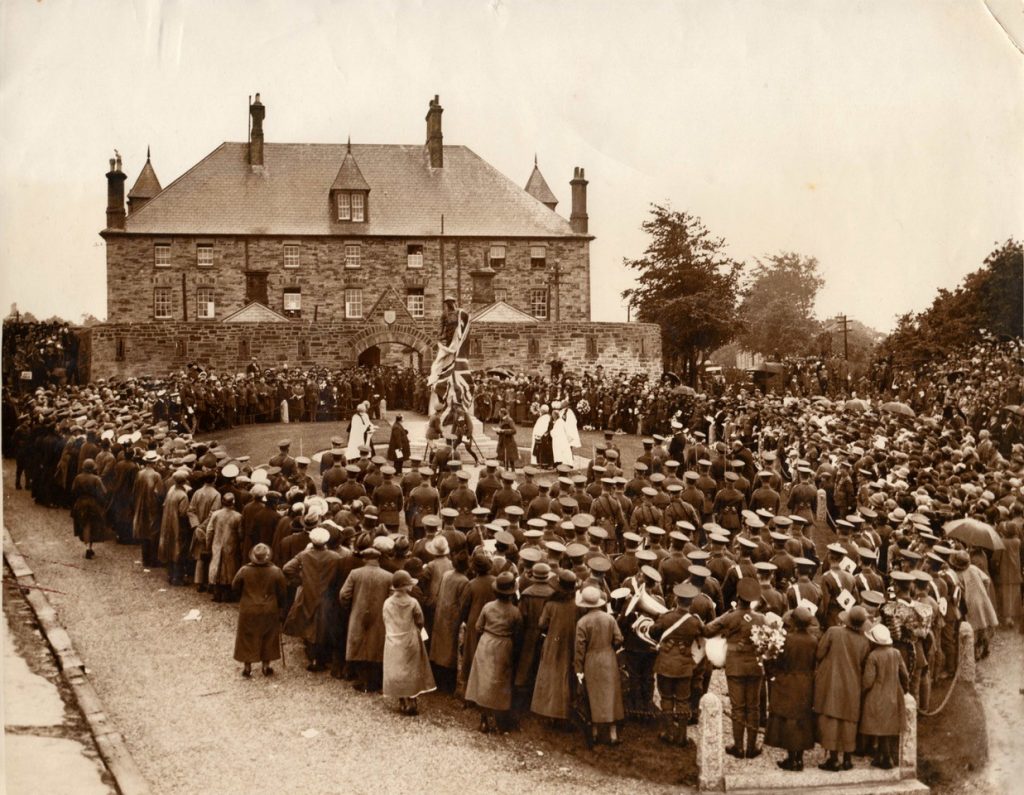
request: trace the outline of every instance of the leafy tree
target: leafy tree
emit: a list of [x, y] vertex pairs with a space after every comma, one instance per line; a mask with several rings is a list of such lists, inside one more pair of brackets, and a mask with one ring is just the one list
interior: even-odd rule
[[825, 282], [819, 273], [817, 259], [792, 252], [784, 252], [757, 261], [747, 280], [742, 296], [739, 312], [745, 326], [738, 339], [744, 349], [762, 354], [771, 359], [813, 353], [822, 327], [813, 315], [814, 305], [819, 291]]
[[1001, 337], [1020, 337], [1024, 332], [1024, 246], [1011, 238], [992, 252], [985, 260], [982, 268], [966, 276], [961, 284], [953, 290], [939, 289], [930, 307], [919, 313], [907, 313], [899, 317], [895, 329], [878, 349], [879, 357], [897, 366], [916, 366], [932, 358], [945, 355], [958, 346], [980, 340], [986, 333]]
[[697, 216], [652, 203], [650, 216], [640, 227], [652, 238], [642, 258], [623, 260], [625, 266], [638, 272], [638, 286], [624, 291], [623, 296], [635, 307], [638, 320], [660, 324], [666, 369], [677, 370], [691, 385], [696, 383], [697, 374], [710, 352], [730, 341], [737, 330], [737, 288], [742, 265], [724, 253], [725, 239], [712, 236]]

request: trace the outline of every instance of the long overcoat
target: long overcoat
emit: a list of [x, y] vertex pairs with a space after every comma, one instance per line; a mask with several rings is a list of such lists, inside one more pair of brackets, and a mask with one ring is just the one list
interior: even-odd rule
[[302, 638], [309, 643], [324, 644], [328, 629], [326, 618], [326, 602], [335, 595], [342, 557], [333, 551], [316, 547], [300, 552], [282, 568], [288, 580], [300, 582], [295, 598], [284, 625], [285, 634]]
[[622, 720], [624, 716], [620, 675], [614, 647], [622, 645], [623, 637], [615, 618], [599, 609], [592, 609], [577, 621], [574, 664], [576, 673], [583, 673], [591, 712], [591, 718], [594, 723], [609, 723]]
[[483, 708], [501, 711], [510, 709], [511, 705], [516, 651], [521, 637], [522, 617], [515, 605], [508, 601], [493, 600], [484, 606], [475, 624], [479, 637], [465, 692], [465, 699]]
[[211, 552], [211, 559], [209, 565], [209, 580], [212, 585], [228, 585], [232, 583], [235, 575], [239, 569], [240, 559], [240, 528], [241, 514], [232, 507], [222, 507], [211, 514], [206, 528]]
[[105, 540], [106, 535], [105, 506], [106, 491], [98, 475], [81, 471], [74, 479], [71, 489], [71, 496], [73, 503], [71, 512], [74, 526], [74, 532], [85, 544]]
[[399, 590], [393, 593], [385, 600], [382, 610], [385, 635], [383, 654], [383, 695], [387, 697], [415, 697], [436, 688], [420, 629], [424, 626], [424, 616], [418, 601], [408, 592]]
[[522, 646], [518, 658], [515, 680], [515, 686], [521, 688], [532, 687], [535, 679], [541, 653], [542, 639], [540, 620], [546, 603], [555, 590], [549, 583], [531, 583], [521, 594], [519, 608], [523, 618], [523, 635]]
[[531, 711], [542, 716], [558, 719], [569, 719], [573, 695], [573, 669], [577, 608], [570, 594], [557, 593], [544, 604], [538, 627], [544, 635], [531, 704]]
[[828, 628], [819, 642], [816, 655], [818, 660], [814, 689], [814, 711], [818, 714], [849, 722], [857, 722], [860, 716], [862, 677], [865, 659], [870, 649], [870, 642], [861, 632], [842, 625]]
[[903, 695], [909, 686], [909, 675], [901, 654], [892, 646], [877, 646], [872, 648], [866, 659], [862, 684], [864, 692], [859, 732], [863, 734], [875, 736], [894, 736], [900, 734], [904, 725]]
[[346, 648], [346, 660], [361, 662], [383, 662], [385, 634], [383, 620], [383, 605], [389, 595], [392, 575], [380, 567], [379, 562], [372, 559], [364, 562], [363, 566], [352, 571], [346, 580], [339, 596], [342, 607], [350, 612]]
[[286, 580], [281, 570], [272, 564], [262, 565], [249, 564], [241, 568], [232, 579], [232, 588], [241, 590], [234, 657], [237, 661], [246, 663], [269, 662], [280, 658], [280, 607], [284, 601], [286, 593]]
[[187, 551], [185, 547], [189, 534], [187, 514], [189, 506], [189, 500], [187, 492], [180, 486], [174, 485], [167, 493], [164, 501], [161, 519], [158, 551], [158, 560], [165, 564], [176, 563], [183, 560]]
[[151, 540], [160, 534], [161, 508], [165, 492], [162, 478], [157, 471], [149, 467], [145, 467], [136, 474], [133, 490], [134, 515], [132, 527], [133, 539], [138, 540]]
[[467, 625], [463, 641], [463, 676], [468, 678], [471, 670], [479, 635], [477, 628], [477, 622], [484, 606], [495, 598], [493, 590], [494, 575], [489, 574], [476, 576], [470, 583], [464, 595], [461, 607], [461, 621]]
[[465, 574], [452, 569], [443, 574], [434, 613], [433, 624], [430, 641], [430, 661], [442, 667], [453, 669], [457, 667], [458, 653], [459, 628], [461, 624], [461, 606], [466, 591], [469, 586], [469, 579]]

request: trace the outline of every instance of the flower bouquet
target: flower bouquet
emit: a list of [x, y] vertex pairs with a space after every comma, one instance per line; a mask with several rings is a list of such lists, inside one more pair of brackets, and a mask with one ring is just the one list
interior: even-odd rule
[[786, 631], [780, 626], [775, 626], [771, 624], [752, 626], [751, 633], [751, 640], [759, 661], [762, 665], [777, 658], [783, 650], [786, 638]]

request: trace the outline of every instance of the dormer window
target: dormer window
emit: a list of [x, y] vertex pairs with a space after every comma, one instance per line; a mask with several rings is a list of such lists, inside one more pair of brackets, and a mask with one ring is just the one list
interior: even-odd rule
[[336, 195], [337, 207], [337, 220], [358, 223], [366, 222], [367, 196], [365, 192], [347, 191], [337, 191]]

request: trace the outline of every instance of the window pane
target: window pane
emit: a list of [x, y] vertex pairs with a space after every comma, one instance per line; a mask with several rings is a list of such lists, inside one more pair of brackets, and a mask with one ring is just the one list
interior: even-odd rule
[[357, 193], [351, 195], [352, 213], [352, 221], [361, 222], [365, 220], [364, 207], [364, 195]]
[[425, 298], [422, 290], [415, 289], [409, 291], [407, 295], [407, 307], [410, 314], [415, 318], [419, 319], [425, 317]]
[[214, 288], [207, 286], [197, 287], [196, 296], [196, 306], [197, 318], [202, 319], [215, 319], [215, 305]]
[[533, 289], [530, 293], [530, 298], [531, 314], [538, 319], [546, 319], [548, 314], [547, 299], [547, 289]]
[[531, 267], [537, 269], [546, 267], [546, 248], [543, 246], [532, 246], [530, 249]]
[[170, 245], [156, 245], [154, 248], [154, 262], [156, 267], [170, 267]]
[[286, 291], [283, 296], [283, 308], [287, 311], [301, 311], [301, 292], [297, 292]]
[[171, 318], [171, 293], [170, 288], [162, 287], [154, 289], [154, 317], [160, 319]]
[[423, 246], [418, 244], [409, 244], [407, 247], [407, 267], [412, 268], [423, 268]]
[[495, 301], [506, 301], [507, 303], [508, 297], [507, 288], [496, 288], [494, 292], [495, 297]]
[[345, 246], [345, 268], [356, 268], [360, 267], [361, 261], [361, 246], [349, 244]]
[[298, 268], [300, 264], [300, 246], [292, 244], [288, 244], [284, 246], [284, 267], [289, 268]]
[[346, 318], [362, 318], [362, 290], [357, 288], [353, 289], [346, 289], [345, 294], [345, 308]]
[[338, 220], [351, 220], [351, 209], [350, 194], [344, 193], [340, 193], [337, 195], [338, 207]]
[[197, 265], [200, 267], [212, 267], [214, 259], [213, 256], [213, 246], [199, 246], [197, 249]]
[[506, 254], [505, 246], [501, 245], [491, 245], [489, 259], [492, 268], [504, 266], [505, 262]]

